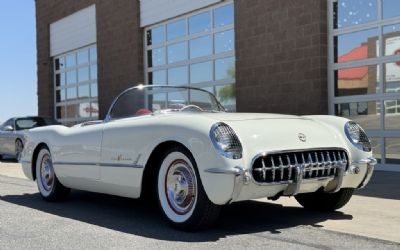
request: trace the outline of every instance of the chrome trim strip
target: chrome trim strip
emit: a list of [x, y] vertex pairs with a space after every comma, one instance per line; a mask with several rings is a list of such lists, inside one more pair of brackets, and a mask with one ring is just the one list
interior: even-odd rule
[[125, 164], [109, 163], [100, 163], [99, 166], [102, 167], [125, 167], [141, 169], [145, 167], [143, 165], [135, 164]]
[[204, 172], [219, 174], [239, 174], [241, 172], [239, 168], [237, 167], [232, 169], [218, 168], [212, 168], [204, 170]]
[[53, 165], [66, 165], [81, 166], [94, 166], [99, 165], [95, 163], [85, 162], [54, 162]]
[[31, 164], [31, 161], [23, 160], [22, 159], [19, 163]]
[[144, 168], [144, 166], [142, 165], [134, 164], [108, 163], [101, 163], [83, 162], [55, 162], [52, 164], [57, 165], [63, 165], [82, 166], [91, 166], [110, 167], [119, 167], [136, 168]]

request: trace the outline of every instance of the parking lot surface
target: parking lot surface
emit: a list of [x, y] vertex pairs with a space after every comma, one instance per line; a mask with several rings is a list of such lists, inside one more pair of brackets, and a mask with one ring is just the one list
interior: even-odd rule
[[56, 249], [124, 249], [128, 248], [143, 249], [185, 249], [236, 249], [240, 248], [255, 249], [400, 249], [400, 189], [396, 181], [400, 178], [400, 174], [377, 172], [369, 186], [356, 194], [346, 207], [335, 213], [321, 213], [308, 211], [298, 206], [293, 198], [284, 198], [272, 203], [264, 199], [237, 203], [225, 207], [217, 224], [211, 229], [194, 233], [187, 233], [174, 230], [166, 223], [158, 209], [145, 204], [142, 201], [80, 191], [73, 191], [69, 200], [59, 203], [49, 203], [42, 200], [38, 194], [36, 184], [23, 178], [19, 163], [0, 163], [0, 249], [24, 249], [29, 248]]

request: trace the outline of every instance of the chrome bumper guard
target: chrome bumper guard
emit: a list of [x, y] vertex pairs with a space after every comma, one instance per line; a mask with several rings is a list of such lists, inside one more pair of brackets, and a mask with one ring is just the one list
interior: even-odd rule
[[375, 158], [371, 157], [370, 158], [364, 159], [361, 160], [352, 164], [353, 165], [362, 165], [366, 164], [367, 166], [367, 170], [365, 175], [362, 181], [358, 187], [357, 188], [359, 189], [365, 187], [370, 180], [372, 176], [372, 174], [377, 163], [377, 161]]

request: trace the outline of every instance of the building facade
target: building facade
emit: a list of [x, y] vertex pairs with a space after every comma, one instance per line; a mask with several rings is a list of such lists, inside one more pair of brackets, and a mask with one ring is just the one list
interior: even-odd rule
[[268, 112], [298, 114], [327, 114], [344, 116], [359, 122], [366, 130], [372, 139], [375, 156], [379, 159], [381, 168], [400, 171], [400, 0], [307, 0], [303, 1], [285, 0], [278, 1], [272, 0], [120, 0], [110, 1], [92, 0], [58, 1], [36, 0], [38, 85], [39, 115], [51, 116], [67, 125], [89, 120], [103, 119], [116, 95], [126, 88], [140, 84], [187, 85], [206, 89], [213, 93], [228, 110], [240, 112]]

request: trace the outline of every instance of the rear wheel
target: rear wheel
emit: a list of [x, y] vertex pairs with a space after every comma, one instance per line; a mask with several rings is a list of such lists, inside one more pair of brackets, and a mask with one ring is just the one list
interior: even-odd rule
[[304, 208], [314, 210], [325, 211], [329, 212], [330, 211], [334, 211], [341, 208], [347, 204], [351, 198], [354, 191], [354, 189], [350, 188], [344, 188], [339, 191], [335, 193], [309, 193], [299, 194], [295, 196], [296, 199]]
[[159, 203], [162, 211], [170, 223], [176, 228], [184, 230], [194, 230], [203, 228], [212, 224], [218, 217], [221, 207], [212, 203], [208, 198], [205, 192], [200, 179], [194, 159], [188, 151], [184, 147], [177, 146], [169, 150], [163, 155], [158, 174], [157, 191]]
[[57, 201], [65, 199], [69, 195], [70, 189], [63, 186], [59, 181], [54, 171], [51, 155], [49, 151], [45, 146], [39, 152], [37, 159], [36, 166], [36, 179], [39, 191], [43, 199], [50, 201]]
[[19, 139], [17, 139], [15, 143], [15, 155], [18, 162], [20, 161], [22, 152], [23, 150], [23, 142]]

